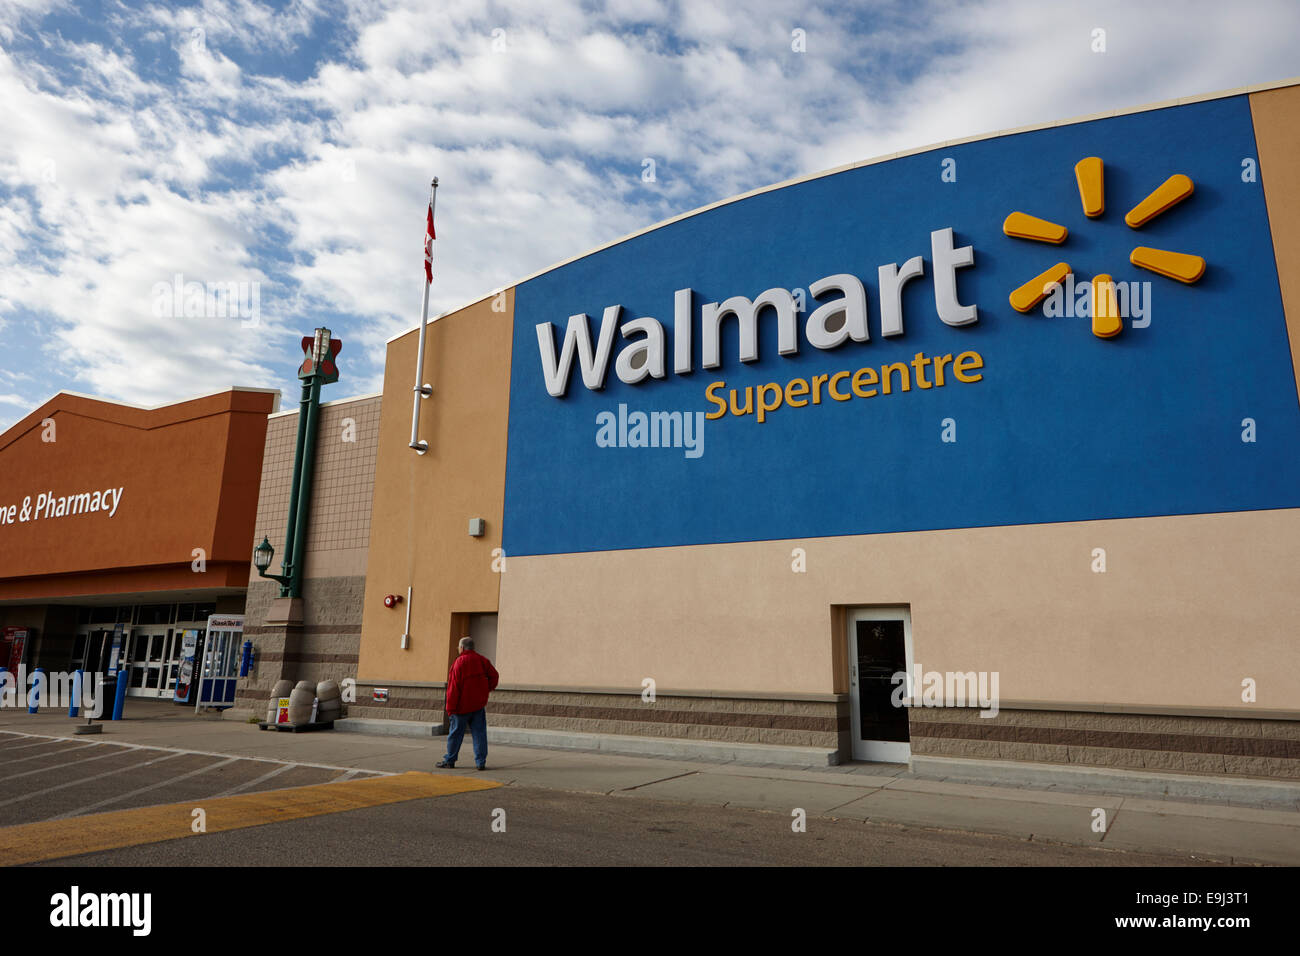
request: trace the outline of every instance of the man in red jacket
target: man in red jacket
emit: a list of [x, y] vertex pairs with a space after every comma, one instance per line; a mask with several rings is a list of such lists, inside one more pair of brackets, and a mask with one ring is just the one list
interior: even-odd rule
[[465, 636], [459, 643], [460, 653], [452, 665], [446, 689], [444, 710], [450, 721], [447, 754], [435, 765], [439, 768], [453, 768], [458, 757], [466, 728], [471, 732], [475, 761], [478, 771], [486, 770], [487, 741], [485, 708], [490, 692], [497, 687], [499, 676], [489, 659], [475, 652], [473, 639]]

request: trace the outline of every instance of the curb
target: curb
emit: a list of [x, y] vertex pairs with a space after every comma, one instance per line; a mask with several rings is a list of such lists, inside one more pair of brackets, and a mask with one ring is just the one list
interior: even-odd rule
[[820, 748], [646, 737], [489, 726], [488, 731], [489, 743], [530, 746], [552, 749], [595, 751], [607, 753], [675, 759], [690, 759], [720, 763], [774, 764], [791, 768], [812, 768], [834, 766], [839, 762], [836, 750]]
[[368, 735], [428, 739], [447, 734], [444, 724], [392, 719], [350, 717], [334, 720], [334, 730]]
[[920, 756], [911, 757], [911, 770], [914, 777], [954, 783], [1071, 791], [1198, 801], [1276, 809], [1300, 810], [1300, 782], [1275, 781], [1102, 768], [1076, 768], [1032, 764], [1024, 762]]

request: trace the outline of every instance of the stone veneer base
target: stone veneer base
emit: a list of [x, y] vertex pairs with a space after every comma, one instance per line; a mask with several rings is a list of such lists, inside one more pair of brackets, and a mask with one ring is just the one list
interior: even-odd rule
[[[1011, 761], [1049, 765], [1300, 781], [1300, 721], [1276, 713], [1269, 717], [1150, 714], [1096, 710], [1032, 709], [1022, 704], [986, 719], [969, 707], [913, 707], [909, 711], [912, 756]], [[850, 705], [846, 695], [795, 698], [772, 695], [732, 696], [710, 692], [661, 694], [650, 704], [633, 691], [504, 687], [493, 693], [488, 709], [489, 729], [562, 733], [578, 739], [613, 737], [667, 741], [658, 748], [671, 750], [683, 741], [721, 745], [746, 744], [835, 752], [841, 762], [851, 760]], [[443, 723], [443, 684], [436, 683], [358, 681], [358, 701], [348, 707], [349, 717]], [[375, 685], [389, 689], [387, 702], [369, 699]], [[588, 743], [582, 749], [601, 749]]]
[[[658, 695], [654, 702], [643, 701], [639, 692], [540, 690], [503, 687], [492, 694], [487, 709], [490, 727], [586, 734], [752, 744], [838, 751], [843, 747], [849, 721], [847, 700], [828, 695], [827, 699], [796, 699], [777, 697]], [[442, 723], [444, 684], [388, 683], [358, 680], [356, 702], [349, 705], [348, 716]], [[371, 691], [377, 686], [388, 690], [387, 701], [373, 701]]]
[[1004, 709], [992, 718], [981, 717], [978, 709], [959, 707], [920, 707], [909, 710], [912, 757], [969, 758], [1129, 770], [1255, 777], [1300, 782], [1300, 720], [1267, 718], [1016, 709]]

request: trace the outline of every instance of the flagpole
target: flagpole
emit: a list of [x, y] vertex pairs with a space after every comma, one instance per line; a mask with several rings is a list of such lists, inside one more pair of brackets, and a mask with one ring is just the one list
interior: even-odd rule
[[[419, 439], [419, 429], [421, 406], [421, 401], [431, 396], [433, 387], [423, 381], [429, 296], [431, 281], [427, 276], [424, 284], [420, 326], [419, 332], [411, 437], [409, 446], [420, 455], [427, 453], [428, 443]], [[439, 181], [436, 176], [432, 179], [429, 203], [430, 213], [434, 209]], [[433, 239], [426, 238], [431, 273], [432, 245]]]

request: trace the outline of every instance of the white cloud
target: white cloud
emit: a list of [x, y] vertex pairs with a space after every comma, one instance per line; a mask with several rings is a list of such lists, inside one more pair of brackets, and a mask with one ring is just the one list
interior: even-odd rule
[[[118, 8], [104, 36], [78, 40], [35, 27], [54, 3], [12, 2], [0, 8], [0, 189], [0, 331], [22, 330], [45, 350], [25, 363], [45, 372], [32, 382], [9, 380], [5, 391], [33, 403], [64, 386], [148, 405], [231, 384], [291, 386], [297, 336], [327, 318], [348, 344], [342, 365], [345, 394], [378, 387], [385, 338], [418, 321], [424, 205], [431, 173], [441, 176], [433, 312], [455, 307], [562, 259], [693, 207], [792, 176], [951, 138], [1294, 75], [1300, 12], [1287, 3], [1155, 7], [1106, 1], [1066, 6], [1011, 0], [962, 5], [690, 3], [614, 0], [595, 7], [573, 0], [511, 8], [480, 0], [450, 0], [434, 9], [422, 0], [354, 0], [328, 25], [324, 5], [299, 0], [278, 11], [249, 0], [203, 0], [198, 6]], [[154, 316], [151, 290], [177, 273], [197, 282], [259, 282], [262, 324]], [[1107, 30], [1107, 53], [1088, 49], [1095, 27]], [[805, 30], [807, 53], [792, 50], [793, 29]], [[646, 158], [655, 160], [657, 181], [641, 181]]]

